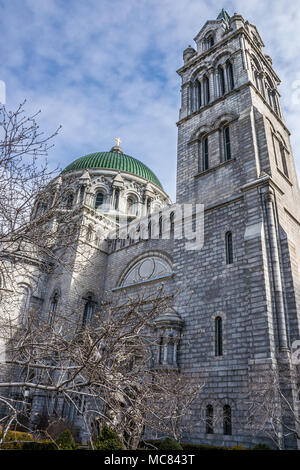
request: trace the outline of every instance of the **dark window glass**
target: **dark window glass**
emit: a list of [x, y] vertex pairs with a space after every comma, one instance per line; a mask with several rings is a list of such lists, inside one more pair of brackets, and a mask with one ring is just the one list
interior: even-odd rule
[[230, 131], [228, 125], [224, 130], [224, 138], [225, 156], [225, 161], [231, 160], [231, 148], [230, 135]]
[[223, 350], [222, 331], [222, 321], [221, 317], [217, 317], [215, 320], [215, 355], [218, 356], [222, 356], [223, 354]]
[[285, 149], [282, 143], [280, 143], [280, 150], [282, 162], [283, 169], [284, 173], [287, 177], [289, 176], [288, 171], [286, 156]]
[[148, 238], [151, 239], [152, 228], [151, 219], [148, 223]]
[[96, 209], [102, 206], [104, 201], [104, 194], [100, 192], [98, 193], [97, 193], [95, 201], [95, 209]]
[[173, 211], [170, 215], [170, 238], [174, 238], [174, 213]]
[[210, 101], [210, 96], [209, 81], [208, 77], [205, 77], [204, 80], [204, 89], [205, 99], [205, 103], [204, 103], [205, 105], [209, 103]]
[[228, 79], [230, 91], [234, 89], [234, 81], [233, 66], [231, 62], [227, 62], [227, 67]]
[[208, 39], [208, 46], [209, 48], [214, 46], [214, 37], [212, 36], [211, 35]]
[[131, 215], [134, 215], [135, 213], [135, 200], [133, 198], [129, 197], [127, 200], [127, 213]]
[[223, 408], [223, 431], [224, 435], [231, 435], [232, 433], [232, 423], [231, 408], [229, 405], [225, 405]]
[[220, 65], [218, 68], [219, 77], [219, 81], [220, 91], [221, 96], [225, 94], [225, 80], [224, 71], [222, 67]]
[[208, 170], [209, 166], [209, 162], [208, 147], [208, 139], [207, 137], [203, 139], [202, 143], [202, 147], [203, 163], [203, 171]]
[[115, 210], [118, 210], [119, 206], [119, 190], [115, 190], [115, 197], [114, 206]]
[[163, 237], [162, 236], [163, 228], [163, 219], [162, 215], [160, 215], [159, 220], [159, 238]]
[[49, 317], [49, 321], [50, 325], [52, 325], [54, 321], [55, 317], [56, 309], [57, 311], [58, 301], [58, 297], [59, 299], [58, 293], [55, 293], [52, 298], [50, 304], [49, 312], [50, 311]]
[[202, 105], [202, 87], [200, 82], [199, 81], [197, 86], [198, 98], [198, 110]]
[[82, 204], [84, 202], [85, 188], [84, 186], [81, 186], [80, 191], [80, 204]]
[[230, 232], [229, 231], [226, 235], [225, 239], [226, 241], [226, 263], [228, 264], [232, 264], [233, 262], [233, 248], [232, 233]]
[[213, 406], [211, 405], [207, 405], [206, 410], [206, 433], [208, 434], [212, 434], [214, 433], [213, 426]]
[[82, 324], [84, 327], [91, 319], [93, 314], [95, 302], [94, 303], [93, 298], [91, 295], [87, 297], [84, 307], [83, 317]]

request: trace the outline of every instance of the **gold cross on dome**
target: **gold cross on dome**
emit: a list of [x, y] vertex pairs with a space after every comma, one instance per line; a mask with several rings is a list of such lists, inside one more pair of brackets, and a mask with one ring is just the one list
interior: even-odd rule
[[115, 140], [116, 140], [118, 148], [120, 146], [121, 140], [120, 138], [116, 138]]

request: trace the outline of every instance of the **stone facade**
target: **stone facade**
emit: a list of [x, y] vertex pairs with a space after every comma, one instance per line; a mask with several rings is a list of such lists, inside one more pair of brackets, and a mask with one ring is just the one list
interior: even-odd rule
[[[37, 297], [46, 315], [53, 293], [58, 292], [62, 309], [83, 311], [84, 299], [89, 292], [98, 303], [108, 292], [111, 297], [124, 289], [132, 294], [143, 291], [151, 293], [163, 279], [168, 293], [175, 293], [173, 311], [160, 320], [162, 326], [182, 331], [175, 365], [198, 382], [205, 381], [206, 385], [195, 405], [193, 432], [184, 439], [200, 444], [250, 446], [265, 439], [261, 436], [253, 436], [247, 428], [248, 416], [247, 398], [254, 379], [274, 370], [280, 375], [282, 368], [292, 371], [291, 352], [292, 343], [300, 337], [300, 195], [288, 131], [282, 113], [277, 88], [280, 81], [272, 67], [271, 58], [264, 53], [264, 46], [256, 27], [237, 14], [230, 17], [223, 11], [216, 21], [207, 21], [195, 39], [197, 51], [190, 46], [183, 52], [184, 64], [178, 72], [182, 80], [182, 99], [178, 125], [177, 204], [205, 204], [204, 245], [201, 250], [187, 251], [184, 240], [174, 239], [111, 239], [117, 217], [129, 216], [130, 220], [138, 220], [171, 205], [171, 201], [160, 188], [133, 175], [111, 170], [92, 169], [72, 171], [61, 177], [65, 192], [72, 191], [72, 208], [82, 206], [82, 226], [84, 231], [92, 230], [88, 241], [90, 255], [94, 257], [93, 267], [84, 267], [80, 253], [74, 255], [82, 269], [72, 273], [42, 279]], [[107, 205], [95, 211], [94, 203], [97, 190], [103, 190]], [[208, 429], [204, 414], [210, 411], [220, 418]], [[283, 448], [297, 448], [295, 437], [283, 438]], [[115, 188], [121, 188], [119, 211], [115, 211]], [[297, 410], [297, 400], [292, 382], [288, 391]], [[126, 204], [129, 193], [135, 199], [136, 211]], [[224, 426], [224, 409], [230, 414], [230, 425]], [[107, 238], [99, 244], [98, 230]], [[40, 413], [41, 400], [36, 400], [36, 408]], [[115, 147], [121, 158], [123, 153]]]

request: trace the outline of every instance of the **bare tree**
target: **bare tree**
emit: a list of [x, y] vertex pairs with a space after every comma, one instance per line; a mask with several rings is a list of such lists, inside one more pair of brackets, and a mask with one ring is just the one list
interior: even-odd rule
[[253, 434], [261, 437], [265, 436], [271, 440], [277, 448], [281, 449], [285, 448], [285, 441], [289, 439], [295, 439], [300, 441], [300, 419], [299, 408], [300, 378], [299, 367], [292, 364], [288, 361], [280, 364], [280, 368], [270, 367], [261, 374], [257, 374], [251, 385], [247, 401], [249, 407], [247, 427], [251, 430]]
[[188, 410], [200, 389], [177, 371], [168, 371], [154, 368], [158, 345], [154, 326], [156, 318], [167, 310], [173, 299], [165, 293], [163, 284], [154, 295], [141, 292], [132, 296], [120, 294], [120, 298], [103, 302], [93, 318], [83, 321], [81, 312], [68, 309], [44, 311], [39, 305], [23, 306], [22, 294], [14, 284], [15, 277], [28, 278], [35, 289], [42, 278], [50, 275], [55, 278], [69, 271], [72, 277], [78, 268], [83, 276], [97, 261], [97, 249], [90, 246], [83, 205], [70, 204], [65, 189], [72, 180], [72, 176], [64, 175], [64, 185], [56, 170], [49, 170], [46, 157], [57, 131], [46, 138], [39, 130], [36, 115], [26, 118], [23, 103], [14, 113], [0, 107], [0, 249], [0, 272], [13, 287], [6, 289], [1, 284], [0, 347], [1, 360], [0, 377], [0, 424], [3, 429], [2, 442], [11, 426], [21, 426], [39, 435], [54, 427], [53, 421], [61, 425], [63, 420], [70, 426], [84, 426], [87, 434], [92, 442], [96, 426], [106, 424], [117, 430], [126, 448], [136, 448], [144, 430], [152, 429], [179, 439], [183, 429], [183, 417], [188, 418]]
[[[62, 407], [67, 405], [86, 427], [86, 431], [92, 440], [92, 423], [106, 424], [115, 429], [121, 437], [125, 448], [136, 448], [145, 428], [154, 429], [179, 440], [184, 428], [181, 421], [188, 421], [190, 407], [196, 398], [200, 388], [199, 384], [195, 385], [187, 378], [174, 371], [165, 371], [153, 369], [153, 359], [157, 343], [152, 331], [155, 318], [166, 309], [170, 299], [165, 295], [161, 286], [155, 298], [142, 295], [121, 304], [103, 304], [100, 310], [90, 323], [83, 326], [77, 315], [68, 316], [58, 315], [49, 323], [48, 319], [40, 319], [34, 312], [26, 318], [26, 322], [13, 336], [8, 352], [8, 360], [4, 363], [10, 367], [12, 379], [0, 382], [0, 389], [6, 394], [0, 393], [0, 399], [6, 406], [6, 412], [1, 421], [6, 430], [14, 423], [20, 423], [20, 417], [27, 418], [28, 429], [36, 428], [36, 432], [40, 433], [41, 421], [41, 413], [26, 408], [26, 398], [37, 393], [43, 397], [44, 408], [49, 412], [48, 422], [54, 414], [56, 405], [58, 415], [63, 416]], [[24, 407], [18, 411], [20, 403]], [[7, 394], [7, 390], [13, 393]]]

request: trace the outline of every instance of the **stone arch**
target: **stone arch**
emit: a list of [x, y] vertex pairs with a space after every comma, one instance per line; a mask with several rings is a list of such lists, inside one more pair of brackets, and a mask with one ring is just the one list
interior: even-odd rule
[[147, 281], [158, 279], [173, 275], [172, 261], [169, 255], [163, 252], [157, 251], [151, 251], [142, 254], [133, 260], [129, 264], [123, 271], [116, 286], [118, 287], [127, 286], [136, 284]]
[[287, 150], [288, 150], [288, 147], [284, 138], [280, 132], [278, 131], [276, 131], [276, 136], [282, 143]]
[[[232, 57], [234, 53], [234, 50], [230, 48], [227, 49], [220, 52], [215, 53], [211, 59], [212, 65], [213, 68], [217, 68], [219, 64], [220, 65], [225, 64], [228, 59], [232, 61]], [[226, 58], [223, 62], [223, 58], [226, 57]]]
[[236, 120], [240, 117], [239, 116], [237, 113], [231, 111], [222, 114], [217, 117], [214, 122], [213, 122], [211, 127], [215, 130]]
[[201, 65], [201, 66], [196, 68], [191, 74], [189, 79], [190, 81], [190, 83], [194, 83], [198, 78], [203, 78], [201, 77], [205, 75], [205, 73], [208, 73], [210, 67], [208, 63], [207, 65]]
[[255, 55], [251, 54], [252, 68], [253, 66], [254, 65], [258, 71], [262, 71], [263, 69], [262, 65], [261, 63]]
[[196, 140], [199, 140], [204, 136], [210, 133], [213, 129], [211, 125], [207, 124], [200, 126], [199, 128], [194, 131], [189, 142], [192, 143]]

